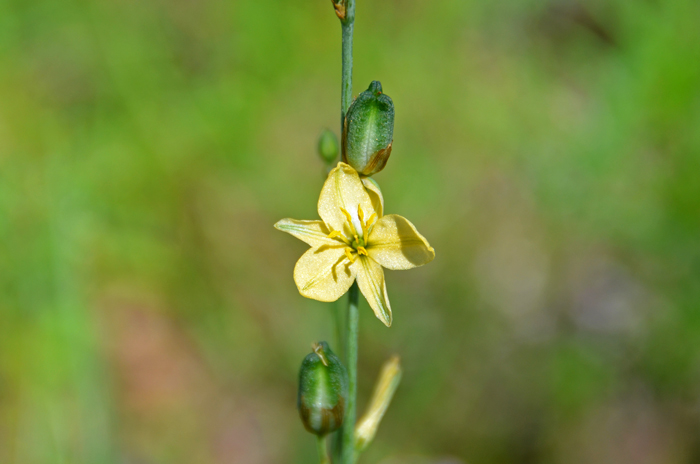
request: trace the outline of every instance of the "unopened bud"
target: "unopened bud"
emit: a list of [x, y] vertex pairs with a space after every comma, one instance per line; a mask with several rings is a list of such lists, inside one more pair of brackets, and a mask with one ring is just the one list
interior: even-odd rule
[[383, 367], [376, 385], [366, 413], [357, 423], [355, 431], [355, 437], [356, 449], [360, 451], [364, 450], [371, 442], [399, 384], [402, 374], [399, 358], [395, 356], [385, 363]]
[[342, 160], [351, 166], [362, 175], [370, 176], [380, 171], [385, 167], [392, 149], [394, 118], [394, 107], [391, 98], [382, 92], [382, 87], [380, 81], [373, 81], [367, 90], [361, 93], [354, 101], [348, 110], [344, 122], [344, 128], [342, 140]]
[[327, 164], [334, 164], [338, 156], [339, 150], [339, 145], [337, 137], [332, 131], [325, 129], [321, 134], [318, 141], [318, 152], [323, 161]]
[[303, 424], [308, 431], [319, 436], [323, 436], [338, 429], [342, 425], [347, 397], [347, 371], [338, 358], [331, 350], [325, 341], [314, 345], [313, 350], [302, 362], [299, 378], [298, 407]]

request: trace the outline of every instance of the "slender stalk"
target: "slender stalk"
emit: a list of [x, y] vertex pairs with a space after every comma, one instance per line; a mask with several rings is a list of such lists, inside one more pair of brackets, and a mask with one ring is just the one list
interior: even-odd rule
[[359, 299], [359, 289], [356, 282], [351, 286], [349, 291], [348, 304], [348, 318], [346, 328], [347, 332], [346, 337], [346, 366], [348, 373], [348, 398], [343, 428], [342, 429], [342, 464], [355, 464], [355, 445], [354, 432], [356, 416], [357, 372], [359, 317], [358, 305]]
[[[355, 445], [354, 432], [356, 416], [357, 373], [359, 314], [358, 310], [359, 290], [356, 282], [351, 287], [348, 294], [348, 309], [345, 339], [345, 362], [348, 373], [348, 396], [344, 424], [341, 430], [340, 444], [341, 448], [340, 455], [342, 464], [355, 464]], [[341, 135], [344, 128], [344, 119], [352, 100], [353, 37], [355, 13], [355, 0], [344, 0], [345, 6], [345, 17], [341, 19], [342, 37], [342, 70], [341, 93]]]
[[326, 436], [317, 436], [317, 446], [320, 464], [331, 464], [328, 452]]
[[352, 101], [352, 79], [353, 57], [353, 39], [355, 12], [355, 0], [346, 0], [345, 13], [345, 19], [341, 21], [342, 33], [342, 73], [341, 96], [341, 133], [342, 135], [345, 115]]
[[335, 347], [337, 347], [336, 353], [343, 359], [345, 359], [345, 340], [343, 328], [344, 328], [343, 318], [344, 314], [343, 307], [343, 301], [339, 300], [334, 302], [332, 306], [333, 319], [333, 323], [335, 331]]

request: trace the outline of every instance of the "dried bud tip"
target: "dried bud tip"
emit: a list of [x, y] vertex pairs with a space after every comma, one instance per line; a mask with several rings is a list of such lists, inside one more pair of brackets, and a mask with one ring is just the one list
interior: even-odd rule
[[346, 1], [344, 0], [331, 0], [333, 4], [336, 14], [341, 21], [345, 21], [346, 17]]

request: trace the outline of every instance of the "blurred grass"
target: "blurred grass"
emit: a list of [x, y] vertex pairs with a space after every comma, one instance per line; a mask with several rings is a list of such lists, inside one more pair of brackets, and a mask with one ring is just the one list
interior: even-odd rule
[[[0, 0], [0, 463], [240, 463], [313, 462], [314, 448], [294, 410], [297, 367], [313, 341], [332, 338], [330, 306], [299, 297], [290, 275], [304, 245], [274, 231], [272, 224], [281, 217], [313, 218], [323, 170], [313, 151], [321, 128], [338, 126], [340, 51], [339, 25], [326, 2], [152, 0], [147, 2]], [[437, 260], [420, 270], [387, 275], [396, 324], [388, 331], [363, 306], [360, 370], [361, 406], [384, 359], [399, 352], [405, 369], [404, 381], [364, 462], [693, 463], [700, 459], [698, 404], [700, 385], [700, 36], [696, 1], [424, 1], [408, 1], [358, 3], [355, 51], [355, 93], [378, 78], [397, 107], [394, 153], [386, 171], [378, 175], [390, 211], [409, 217], [437, 250]]]

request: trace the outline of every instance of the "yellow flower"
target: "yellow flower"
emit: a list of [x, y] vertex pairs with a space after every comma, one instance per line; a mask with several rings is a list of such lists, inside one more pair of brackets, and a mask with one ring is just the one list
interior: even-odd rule
[[391, 325], [392, 315], [384, 278], [383, 267], [392, 270], [410, 269], [430, 262], [435, 256], [434, 250], [407, 219], [397, 215], [383, 216], [383, 199], [379, 190], [371, 179], [365, 178], [364, 182], [351, 166], [341, 162], [330, 173], [322, 189], [318, 204], [318, 212], [321, 220], [303, 221], [285, 218], [274, 225], [277, 229], [289, 233], [309, 244], [311, 248], [299, 259], [294, 270], [294, 280], [301, 294], [305, 297], [327, 302], [335, 301], [348, 291], [355, 280], [377, 317], [387, 326]]

